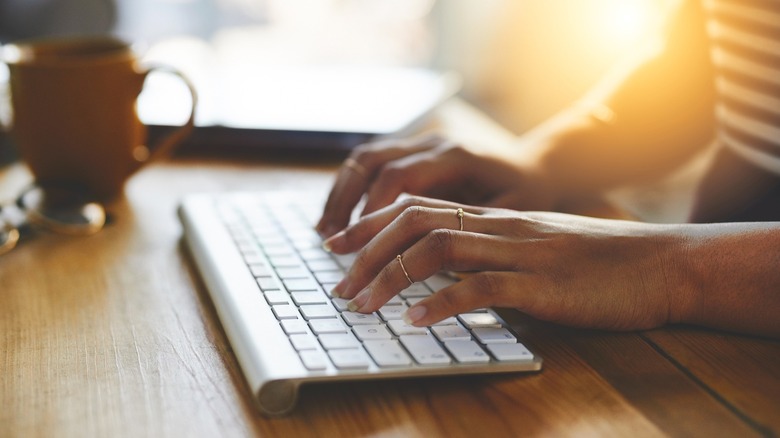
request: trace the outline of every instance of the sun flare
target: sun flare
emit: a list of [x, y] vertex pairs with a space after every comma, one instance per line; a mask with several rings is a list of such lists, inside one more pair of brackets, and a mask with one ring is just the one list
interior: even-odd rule
[[654, 8], [650, 1], [644, 0], [616, 0], [605, 10], [601, 17], [604, 31], [608, 32], [612, 38], [616, 38], [630, 40], [635, 40], [642, 37], [656, 24], [658, 19], [658, 8]]

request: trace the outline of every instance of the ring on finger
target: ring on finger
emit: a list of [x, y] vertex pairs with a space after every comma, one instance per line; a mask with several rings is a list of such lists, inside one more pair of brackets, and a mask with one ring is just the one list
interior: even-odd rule
[[348, 158], [344, 161], [343, 165], [347, 168], [353, 171], [364, 178], [368, 178], [368, 172], [365, 166], [364, 166], [352, 158]]
[[415, 284], [414, 283], [405, 267], [402, 259], [403, 259], [401, 254], [400, 254], [395, 257], [398, 262], [404, 275], [410, 284], [411, 285]]
[[456, 210], [456, 216], [458, 217], [459, 221], [459, 230], [462, 231], [464, 230], [464, 211], [461, 207]]

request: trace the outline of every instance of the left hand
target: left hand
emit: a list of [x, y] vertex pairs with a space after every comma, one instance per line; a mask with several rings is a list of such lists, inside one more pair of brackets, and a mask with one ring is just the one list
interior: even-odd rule
[[[470, 206], [426, 198], [412, 197], [369, 214], [326, 241], [325, 245], [335, 253], [359, 252], [355, 264], [333, 291], [334, 295], [350, 299], [351, 309], [365, 313], [375, 311], [410, 284], [403, 269], [413, 281], [423, 280], [443, 269], [458, 272], [477, 272], [457, 283], [441, 290], [412, 307], [405, 313], [405, 319], [417, 326], [430, 325], [445, 318], [477, 308], [492, 306], [514, 308], [539, 319], [575, 326], [619, 330], [648, 329], [680, 320], [693, 286], [686, 278], [685, 235], [672, 226], [599, 219], [555, 213], [529, 212]], [[459, 207], [465, 211], [462, 232], [457, 212]], [[396, 258], [400, 253], [403, 267]]]

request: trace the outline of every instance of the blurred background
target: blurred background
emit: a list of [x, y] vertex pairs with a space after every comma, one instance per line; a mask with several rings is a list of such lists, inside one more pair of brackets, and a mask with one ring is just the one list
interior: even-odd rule
[[640, 41], [657, 33], [672, 0], [237, 0], [0, 0], [0, 42], [45, 35], [110, 33], [134, 42], [147, 58], [174, 62], [195, 76], [205, 54], [218, 50], [220, 54], [272, 64], [328, 64], [339, 63], [426, 67], [459, 72], [465, 82], [461, 95], [481, 108], [511, 130], [520, 133], [582, 95], [601, 76]]

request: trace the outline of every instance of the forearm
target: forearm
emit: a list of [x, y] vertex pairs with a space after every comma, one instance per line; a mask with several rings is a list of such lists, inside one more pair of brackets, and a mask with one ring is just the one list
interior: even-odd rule
[[[616, 186], [652, 180], [683, 164], [708, 144], [714, 134], [714, 109], [715, 94], [707, 38], [701, 25], [700, 9], [689, 1], [687, 6], [678, 11], [664, 46], [647, 49], [646, 53], [638, 55], [632, 64], [615, 73], [591, 93], [584, 105], [570, 108], [524, 136], [522, 140], [533, 159], [554, 181], [562, 197], [600, 193]], [[587, 106], [595, 101], [612, 110], [613, 118], [594, 117]]]
[[[686, 236], [685, 251], [677, 254], [686, 260], [668, 260], [671, 264], [685, 269], [690, 289], [682, 291], [687, 295], [680, 313], [680, 322], [733, 331], [776, 337], [780, 337], [780, 223], [757, 223], [698, 225], [686, 225], [681, 227]], [[670, 285], [669, 292], [674, 293], [674, 285]]]

